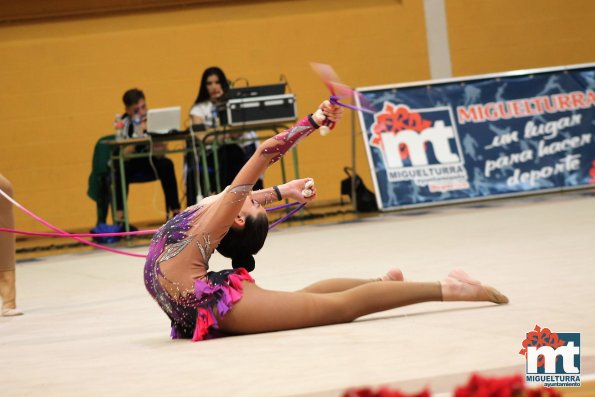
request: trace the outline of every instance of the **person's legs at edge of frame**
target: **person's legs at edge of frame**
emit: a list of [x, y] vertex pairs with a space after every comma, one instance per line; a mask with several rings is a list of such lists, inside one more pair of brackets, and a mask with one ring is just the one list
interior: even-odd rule
[[[1, 316], [14, 316], [21, 315], [24, 313], [16, 307], [16, 287], [15, 256], [15, 238], [14, 234], [8, 233], [0, 233], [0, 296], [2, 300]], [[0, 227], [14, 229], [14, 216], [12, 203], [0, 196]], [[11, 183], [4, 177], [0, 173], [0, 189], [12, 197], [13, 191]]]

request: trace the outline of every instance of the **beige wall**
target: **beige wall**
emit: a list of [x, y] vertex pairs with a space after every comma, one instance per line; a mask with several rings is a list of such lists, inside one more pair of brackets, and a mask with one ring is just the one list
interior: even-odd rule
[[[65, 229], [89, 228], [95, 223], [95, 205], [86, 195], [93, 145], [99, 137], [111, 132], [114, 113], [122, 111], [121, 96], [126, 89], [136, 86], [145, 90], [150, 108], [181, 105], [186, 113], [195, 97], [200, 76], [205, 67], [215, 65], [222, 67], [231, 79], [245, 76], [252, 85], [276, 82], [281, 74], [286, 75], [298, 100], [299, 114], [309, 113], [328, 93], [309, 67], [309, 61], [331, 63], [349, 85], [363, 86], [406, 82], [429, 79], [429, 71], [422, 0], [318, 1], [304, 0], [221, 4], [170, 11], [131, 13], [121, 15], [0, 25], [0, 135], [0, 171], [14, 182], [17, 200], [51, 222]], [[446, 0], [447, 14], [454, 75], [462, 75], [593, 61], [593, 6], [591, 1], [498, 1]], [[350, 163], [350, 123], [345, 121], [333, 134], [324, 138], [316, 136], [299, 144], [301, 176], [312, 176], [318, 181], [321, 200], [338, 200], [342, 167]], [[132, 222], [162, 219], [163, 199], [159, 183], [132, 185], [130, 196]], [[361, 139], [357, 139], [359, 171], [370, 187], [370, 176]], [[18, 213], [17, 224], [22, 229], [43, 230], [32, 220]], [[277, 166], [267, 176], [267, 184], [278, 183], [280, 178]], [[181, 156], [174, 156], [178, 181], [182, 178]]]

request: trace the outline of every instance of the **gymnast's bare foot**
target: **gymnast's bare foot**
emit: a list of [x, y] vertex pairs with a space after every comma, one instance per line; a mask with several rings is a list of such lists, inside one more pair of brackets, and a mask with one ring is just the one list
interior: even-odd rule
[[508, 298], [493, 287], [482, 285], [480, 281], [473, 279], [465, 272], [459, 269], [457, 269], [450, 272], [446, 278], [441, 282], [443, 301], [488, 301], [500, 304], [508, 303]]
[[396, 268], [391, 268], [385, 275], [380, 278], [381, 281], [404, 281], [404, 277], [402, 272], [400, 269]]

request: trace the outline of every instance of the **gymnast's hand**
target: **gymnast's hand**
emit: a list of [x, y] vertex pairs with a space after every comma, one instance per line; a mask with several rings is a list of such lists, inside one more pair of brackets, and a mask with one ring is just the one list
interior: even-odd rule
[[321, 103], [317, 111], [313, 113], [312, 117], [317, 124], [322, 125], [328, 119], [327, 123], [331, 122], [334, 123], [338, 122], [342, 117], [343, 111], [341, 106], [332, 103], [328, 100]]
[[287, 183], [279, 186], [280, 191], [283, 199], [288, 199], [300, 202], [301, 203], [308, 203], [312, 201], [316, 198], [316, 187], [314, 186], [314, 182], [312, 178], [303, 178], [294, 180]]

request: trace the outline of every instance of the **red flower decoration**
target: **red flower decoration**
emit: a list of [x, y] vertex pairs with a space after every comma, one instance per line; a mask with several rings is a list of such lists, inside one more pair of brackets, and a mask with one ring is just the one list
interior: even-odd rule
[[[412, 130], [419, 133], [425, 129], [431, 126], [432, 122], [428, 120], [424, 120], [419, 113], [411, 112], [407, 106], [402, 105], [394, 106], [389, 103], [385, 103], [383, 111], [376, 116], [376, 120], [372, 127], [372, 131], [374, 135], [371, 140], [371, 145], [381, 146], [382, 142], [381, 137], [381, 133], [392, 132], [396, 134], [404, 130]], [[402, 160], [409, 157], [407, 146], [403, 144], [399, 148]]]
[[357, 388], [349, 389], [345, 391], [342, 397], [431, 397], [429, 390], [426, 389], [420, 392], [411, 394], [405, 393], [395, 389], [391, 389], [387, 386], [383, 386], [375, 390], [375, 389], [369, 387]]
[[[540, 329], [540, 326], [536, 325], [533, 331], [529, 332], [526, 339], [522, 342], [523, 349], [519, 350], [519, 354], [526, 356], [527, 354], [527, 347], [534, 346], [538, 348], [544, 346], [550, 346], [555, 349], [563, 345], [567, 342], [559, 338], [557, 333], [553, 333], [547, 328]], [[545, 364], [545, 359], [543, 355], [539, 355], [538, 358], [537, 366], [541, 367]], [[556, 360], [561, 357], [559, 355]]]
[[528, 389], [524, 383], [522, 375], [515, 375], [496, 378], [491, 378], [483, 377], [477, 374], [473, 374], [471, 378], [467, 384], [456, 388], [454, 393], [454, 397], [561, 397], [560, 393], [553, 389], [538, 388]]
[[[455, 397], [563, 397], [557, 390], [549, 388], [527, 388], [521, 375], [506, 376], [498, 378], [493, 378], [483, 377], [477, 374], [473, 374], [466, 385], [457, 387], [452, 395]], [[347, 389], [341, 397], [431, 397], [430, 391], [426, 389], [417, 393], [408, 394], [395, 389], [391, 389], [386, 386], [375, 389], [367, 387]]]

